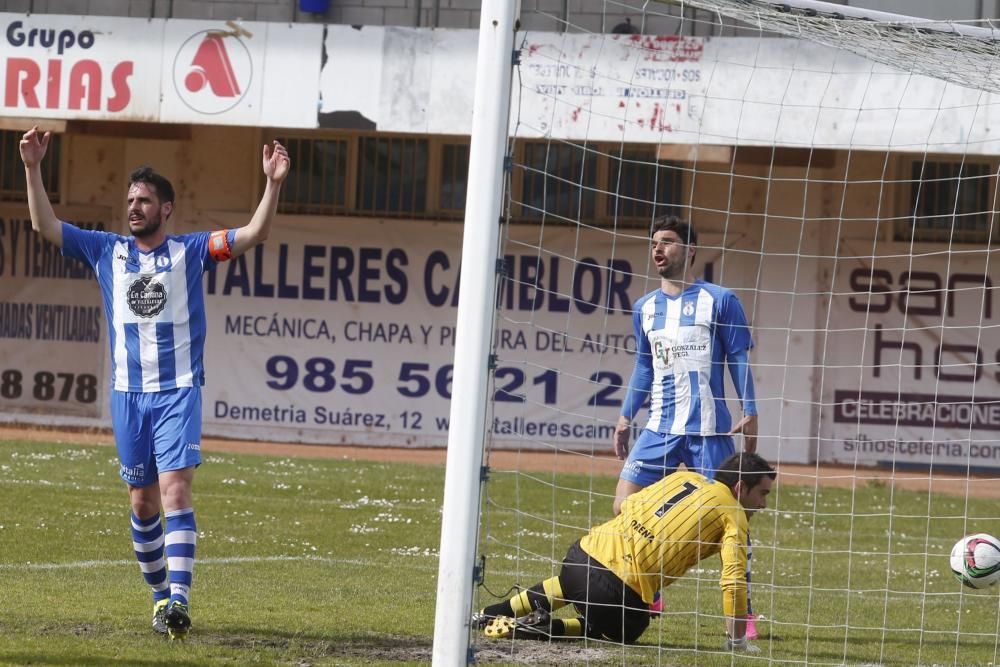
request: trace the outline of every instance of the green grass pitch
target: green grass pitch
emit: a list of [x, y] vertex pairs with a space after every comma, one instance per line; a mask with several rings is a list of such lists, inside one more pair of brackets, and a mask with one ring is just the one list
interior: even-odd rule
[[[429, 663], [433, 630], [443, 468], [413, 464], [209, 453], [194, 482], [199, 540], [192, 600], [194, 629], [187, 643], [169, 643], [149, 629], [150, 601], [130, 548], [126, 496], [112, 447], [8, 441], [0, 445], [0, 665], [352, 665]], [[768, 510], [754, 518], [754, 604], [768, 620], [762, 624], [761, 657], [735, 659], [716, 650], [722, 640], [717, 558], [710, 559], [665, 591], [667, 614], [652, 623], [638, 646], [623, 648], [598, 643], [476, 642], [479, 663], [555, 663], [695, 665], [770, 664], [992, 665], [1000, 659], [998, 587], [979, 592], [963, 590], [948, 571], [947, 552], [962, 532], [999, 532], [996, 501], [900, 490], [874, 483], [854, 490], [777, 485]], [[487, 555], [485, 585], [477, 594], [477, 605], [491, 602], [513, 584], [528, 585], [555, 572], [566, 547], [590, 525], [608, 518], [614, 478], [494, 471], [487, 489], [480, 537]]]
[[131, 551], [126, 490], [118, 476], [115, 449], [107, 446], [86, 447], [15, 441], [0, 445], [0, 664], [111, 665], [273, 665], [371, 664], [386, 659], [410, 659], [415, 665], [430, 657], [443, 473], [442, 469], [339, 460], [299, 459], [207, 453], [194, 487], [199, 539], [191, 602], [193, 630], [187, 642], [169, 642], [150, 629], [151, 600]]
[[[767, 509], [752, 518], [754, 611], [768, 619], [759, 625], [761, 656], [735, 659], [736, 664], [829, 665], [1000, 665], [1000, 585], [981, 591], [965, 590], [950, 572], [948, 555], [955, 541], [967, 532], [1000, 532], [1000, 510], [995, 499], [981, 499], [903, 490], [879, 481], [850, 489], [776, 484]], [[525, 587], [554, 574], [566, 548], [588, 526], [608, 519], [615, 480], [576, 478], [535, 473], [506, 474], [495, 471], [486, 499], [482, 536], [488, 556], [485, 585], [499, 597], [514, 581]], [[664, 591], [665, 615], [652, 623], [636, 647], [603, 650], [603, 660], [616, 664], [733, 665], [733, 655], [720, 652], [723, 635], [718, 557], [710, 557]], [[480, 606], [498, 599], [486, 592], [479, 593]]]

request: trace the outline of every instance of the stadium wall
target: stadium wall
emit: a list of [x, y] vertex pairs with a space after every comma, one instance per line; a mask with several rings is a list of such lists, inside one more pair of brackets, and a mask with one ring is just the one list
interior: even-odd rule
[[[762, 451], [787, 461], [833, 460], [878, 463], [890, 447], [908, 447], [907, 460], [944, 459], [943, 440], [970, 441], [962, 415], [914, 416], [901, 427], [887, 411], [885, 394], [976, 395], [969, 371], [914, 366], [915, 358], [890, 341], [919, 345], [926, 363], [941, 343], [941, 334], [906, 325], [897, 299], [863, 291], [873, 269], [889, 273], [889, 289], [912, 270], [923, 270], [924, 282], [977, 271], [983, 256], [948, 260], [931, 255], [914, 264], [902, 244], [874, 235], [874, 224], [843, 225], [838, 216], [861, 221], [896, 196], [872, 186], [865, 193], [820, 183], [884, 170], [886, 154], [836, 154], [825, 171], [785, 166], [766, 188], [767, 166], [738, 162], [734, 173], [713, 174], [706, 164], [693, 174], [695, 217], [701, 230], [699, 272], [737, 290], [753, 322], [757, 346], [753, 357], [761, 409]], [[446, 439], [454, 302], [461, 236], [460, 225], [446, 222], [281, 215], [262, 253], [222, 269], [206, 285], [211, 315], [205, 395], [205, 433], [220, 436], [327, 444], [440, 446]], [[576, 277], [598, 286], [632, 278], [610, 313], [573, 305], [568, 335], [541, 334], [566, 329], [567, 315], [550, 298], [534, 308], [535, 288], [504, 289], [506, 314], [533, 326], [502, 322], [499, 365], [517, 369], [560, 368], [552, 400], [542, 394], [546, 385], [522, 381], [528, 404], [498, 404], [495, 425], [505, 446], [604, 450], [617, 407], [587, 405], [600, 387], [586, 380], [599, 371], [625, 380], [631, 369], [630, 319], [623, 305], [653, 287], [642, 237], [620, 239], [613, 254], [603, 236], [577, 238], [571, 230], [549, 230], [543, 247], [531, 250], [539, 228], [518, 225], [513, 234], [525, 247], [511, 259], [517, 272], [532, 258], [580, 254], [617, 267]], [[63, 275], [31, 239], [23, 205], [2, 204], [0, 214], [4, 280], [0, 282], [0, 302], [30, 306], [31, 327], [12, 337], [14, 314], [4, 311], [3, 370], [21, 372], [24, 393], [4, 404], [0, 420], [106, 426], [106, 379], [110, 371], [99, 294], [87, 272]], [[192, 126], [189, 139], [155, 139], [67, 135], [61, 216], [119, 230], [128, 170], [149, 162], [173, 178], [179, 192], [175, 229], [182, 231], [241, 225], [258, 196], [257, 151], [264, 137], [258, 129]], [[964, 299], [952, 317], [943, 307], [937, 317], [959, 324], [947, 343], [981, 347], [990, 358], [997, 353], [976, 337], [956, 337], [964, 325], [980, 322], [984, 307]], [[536, 288], [569, 294], [574, 269], [565, 262]], [[60, 378], [53, 394], [33, 398], [33, 379], [42, 371]], [[333, 284], [334, 257], [353, 258], [356, 267]], [[727, 218], [711, 212], [724, 199], [741, 213]], [[981, 466], [990, 467], [995, 452], [968, 441], [982, 458]], [[988, 433], [1000, 423], [987, 409], [978, 425]], [[883, 314], [867, 313], [869, 303], [892, 302]], [[920, 302], [926, 312], [941, 303], [931, 295]], [[827, 250], [839, 244], [846, 249], [839, 260]], [[968, 365], [967, 349], [949, 362]], [[978, 400], [990, 397], [982, 377]], [[83, 376], [97, 377], [89, 394]], [[70, 329], [68, 317], [84, 318]]]
[[[950, 256], [946, 246], [902, 243], [894, 236], [894, 221], [907, 216], [910, 166], [933, 152], [992, 151], [988, 115], [976, 118], [958, 138], [950, 116], [975, 107], [960, 89], [928, 87], [932, 100], [906, 99], [916, 112], [907, 121], [876, 98], [874, 114], [850, 133], [923, 149], [906, 155], [888, 145], [848, 151], [826, 140], [820, 150], [796, 140], [804, 122], [755, 123], [724, 129], [732, 113], [715, 113], [704, 101], [729, 99], [724, 90], [677, 108], [677, 127], [645, 136], [693, 136], [715, 123], [745, 145], [722, 147], [715, 161], [679, 157], [692, 217], [703, 233], [699, 259], [704, 275], [738, 291], [751, 317], [758, 343], [754, 358], [762, 411], [762, 451], [786, 461], [846, 460], [876, 463], [900, 450], [914, 463], [982, 456], [989, 467], [994, 451], [981, 445], [1000, 424], [979, 358], [992, 361], [998, 353], [979, 332], [993, 317], [992, 302], [969, 296], [956, 307], [942, 300], [943, 286], [966, 286], [975, 275], [995, 283], [982, 248]], [[461, 226], [446, 220], [282, 215], [268, 245], [206, 281], [213, 318], [207, 356], [206, 430], [207, 434], [322, 443], [435, 446], [445, 443]], [[628, 342], [608, 343], [607, 335], [629, 335], [628, 303], [652, 287], [644, 233], [625, 231], [611, 249], [608, 235], [576, 236], [571, 227], [546, 229], [542, 245], [538, 227], [527, 223], [512, 231], [522, 250], [509, 252], [512, 281], [505, 286], [503, 309], [516, 317], [501, 326], [500, 357], [506, 383], [528, 400], [498, 403], [495, 426], [502, 445], [605, 450], [617, 411], [613, 396], [632, 368]], [[209, 127], [181, 106], [164, 104], [151, 111], [176, 122], [142, 123], [139, 113], [114, 123], [98, 122], [106, 113], [36, 108], [64, 133], [61, 216], [119, 230], [127, 173], [139, 163], [153, 163], [179, 187], [177, 230], [241, 225], [260, 195], [259, 145], [284, 130], [239, 125], [247, 116]], [[105, 425], [108, 363], [97, 293], [85, 272], [68, 268], [30, 233], [23, 204], [6, 203], [0, 209], [4, 270], [0, 299], [5, 305], [2, 370], [18, 372], [20, 381], [7, 380], [2, 419]], [[468, 31], [340, 30], [347, 34], [379, 35], [359, 42], [357, 61], [378, 67], [379, 81], [411, 81], [402, 105], [396, 90], [359, 75], [346, 108], [365, 110], [379, 129], [426, 136], [464, 128], [471, 111], [459, 86], [442, 111], [437, 107], [424, 69], [437, 51], [419, 40], [438, 40], [453, 50], [471, 42]], [[763, 78], [758, 118], [772, 120], [784, 89]], [[879, 87], [847, 88], [890, 95], [913, 77], [883, 72]], [[301, 137], [353, 136], [349, 130], [317, 129], [317, 108], [313, 102], [311, 123], [294, 131]], [[830, 60], [828, 52], [774, 39], [772, 57], [782, 62], [784, 48]], [[317, 88], [303, 98], [330, 100], [340, 83], [317, 75]], [[522, 92], [523, 116], [545, 117], [531, 87]], [[19, 109], [5, 108], [2, 119], [8, 129], [30, 122]], [[310, 120], [295, 104], [271, 104], [274, 112]], [[623, 131], [609, 123], [592, 140], [612, 140]], [[705, 49], [746, 48], [740, 41], [713, 40]], [[842, 118], [822, 117], [818, 128], [843, 129]], [[546, 281], [529, 269], [540, 257], [549, 271]], [[594, 262], [552, 264], [555, 257], [593, 258]], [[538, 44], [560, 44], [562, 36], [537, 34]], [[332, 58], [338, 72], [357, 72], [352, 63]], [[286, 35], [281, 25], [263, 24], [265, 34]], [[201, 26], [169, 21], [164, 34], [179, 25], [189, 32]], [[547, 368], [559, 371], [560, 379], [533, 376]], [[575, 283], [591, 290], [569, 301]], [[920, 296], [908, 296], [916, 269]], [[939, 94], [962, 104], [941, 108]], [[802, 95], [824, 84], [805, 80]], [[841, 57], [838, 64], [853, 69], [859, 61]], [[929, 404], [966, 405], [939, 412]], [[793, 145], [774, 149], [775, 137]], [[941, 132], [932, 147], [927, 132]], [[580, 129], [565, 123], [567, 137]], [[926, 129], [926, 117], [942, 121]], [[20, 15], [3, 15], [11, 26]]]
[[[326, 12], [306, 12], [296, 0], [0, 0], [0, 11], [4, 12], [156, 18], [209, 19], [285, 22], [312, 22], [336, 24], [452, 28], [478, 28], [480, 4], [479, 0], [331, 0], [327, 3], [310, 2], [305, 5], [312, 7], [327, 5]], [[704, 36], [719, 34], [719, 28], [711, 26], [714, 18], [703, 12], [688, 11], [688, 21], [679, 22], [666, 5], [636, 3], [632, 6], [617, 3], [611, 6], [600, 0], [522, 0], [521, 27], [526, 30], [608, 32], [624, 23], [626, 18], [646, 34], [684, 34]], [[934, 19], [969, 20], [1000, 18], [1000, 1], [989, 0], [973, 3], [942, 3], [938, 0], [853, 0], [841, 4]], [[736, 28], [728, 26], [725, 35], [740, 34]]]

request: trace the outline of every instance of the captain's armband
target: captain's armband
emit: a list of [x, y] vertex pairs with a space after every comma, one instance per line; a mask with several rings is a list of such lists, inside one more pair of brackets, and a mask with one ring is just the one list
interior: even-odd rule
[[232, 251], [229, 236], [229, 230], [218, 230], [211, 233], [208, 242], [209, 255], [217, 262], [223, 262], [232, 258]]

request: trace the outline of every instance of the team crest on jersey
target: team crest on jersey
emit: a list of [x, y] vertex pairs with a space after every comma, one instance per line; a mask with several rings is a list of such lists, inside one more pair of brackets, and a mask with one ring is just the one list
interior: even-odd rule
[[694, 314], [695, 310], [694, 304], [689, 301], [683, 302], [682, 310], [682, 314], [686, 317], [690, 317]]
[[163, 311], [167, 298], [167, 293], [165, 288], [161, 283], [154, 281], [152, 276], [142, 276], [130, 285], [127, 292], [127, 301], [130, 310], [139, 317], [150, 318], [157, 316]]

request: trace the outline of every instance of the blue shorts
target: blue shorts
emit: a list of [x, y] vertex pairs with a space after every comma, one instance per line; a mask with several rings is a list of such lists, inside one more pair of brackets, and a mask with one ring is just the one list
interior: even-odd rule
[[200, 445], [202, 412], [200, 387], [183, 387], [172, 390], [148, 393], [111, 391], [111, 413], [116, 445], [120, 461], [120, 477], [133, 487], [143, 487], [158, 482], [158, 473], [196, 466], [201, 463]]
[[663, 434], [645, 428], [640, 434], [631, 450], [620, 474], [620, 478], [638, 485], [644, 488], [656, 482], [676, 470], [682, 462], [688, 468], [712, 478], [719, 465], [735, 452], [735, 445], [732, 437], [728, 435], [716, 435], [708, 436]]

